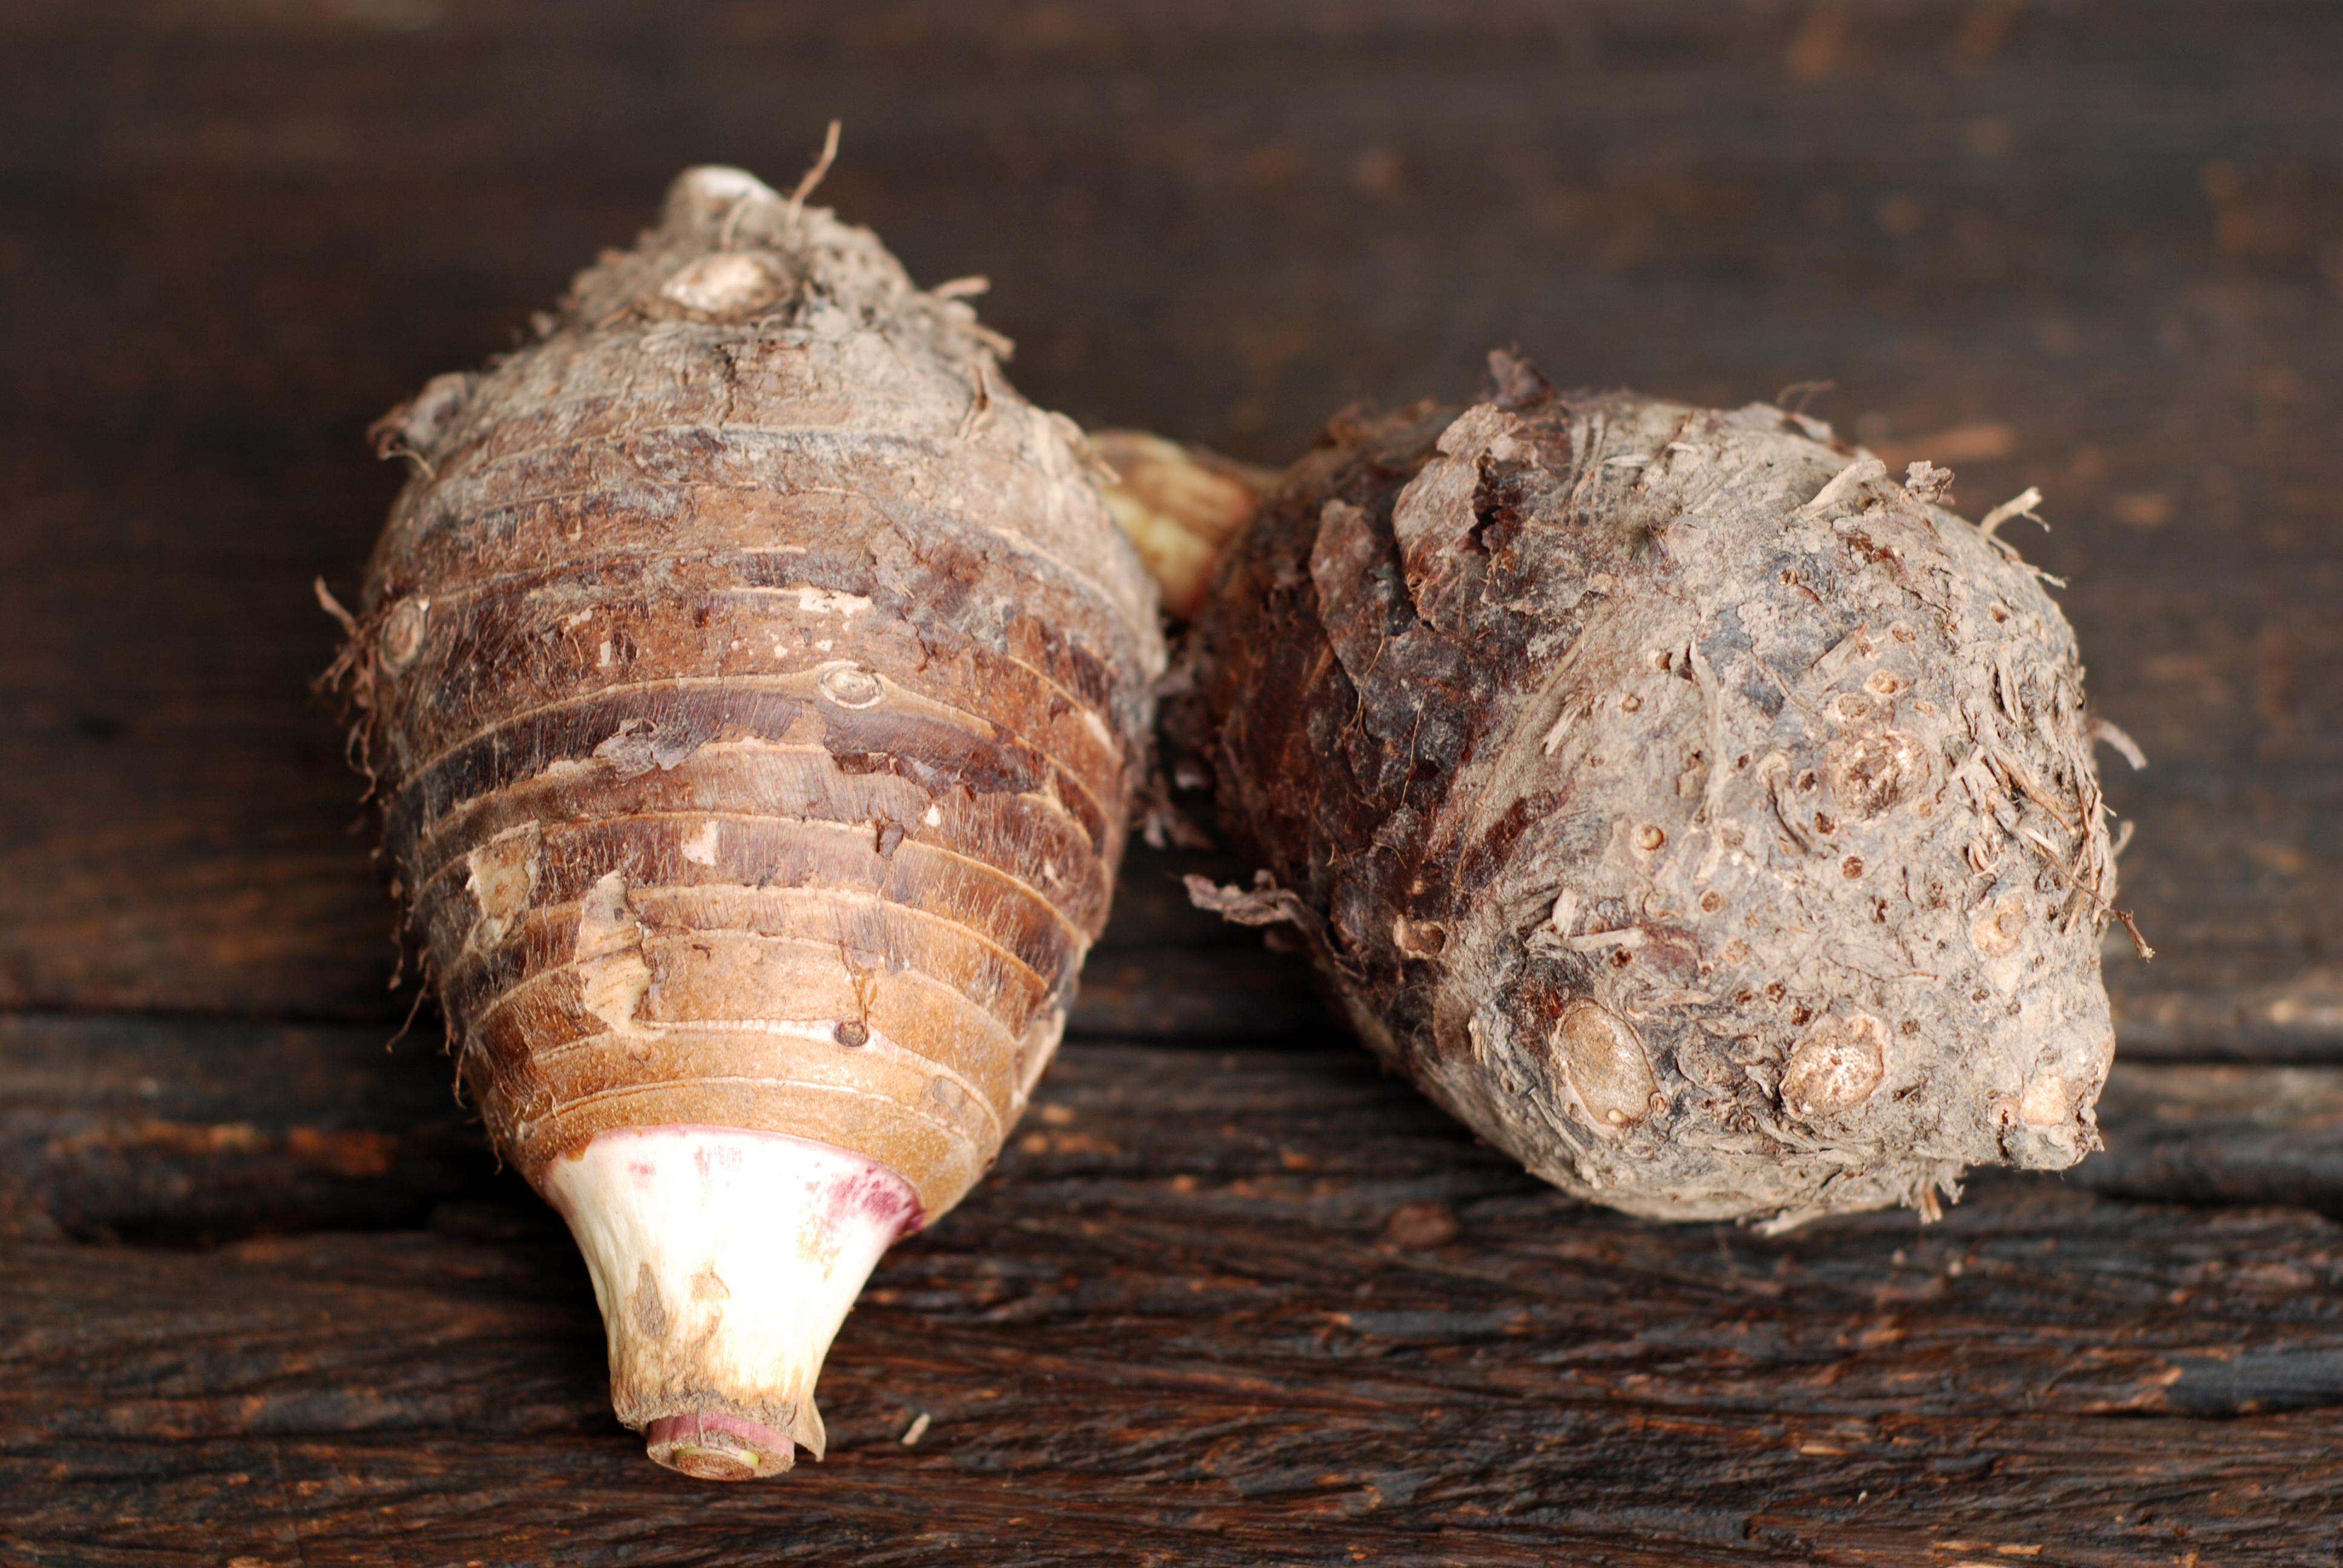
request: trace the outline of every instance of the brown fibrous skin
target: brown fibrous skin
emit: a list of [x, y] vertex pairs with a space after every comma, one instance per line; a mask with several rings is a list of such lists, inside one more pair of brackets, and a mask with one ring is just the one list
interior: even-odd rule
[[1192, 685], [1166, 715], [1176, 765], [1211, 786], [1222, 829], [1262, 870], [1253, 890], [1197, 888], [1200, 901], [1241, 920], [1297, 926], [1330, 992], [1368, 1044], [1480, 1133], [1568, 1191], [1654, 1218], [1800, 1220], [1903, 1201], [1932, 1215], [1970, 1164], [2064, 1168], [2097, 1145], [2093, 1107], [2115, 1045], [2097, 958], [2116, 880], [2073, 633], [2030, 567], [1936, 502], [1949, 474], [1917, 464], [1903, 481], [1814, 421], [1764, 405], [1718, 412], [1622, 393], [1556, 393], [1524, 363], [1493, 355], [1499, 391], [1485, 403], [1340, 416], [1225, 558], [1190, 647]]
[[530, 1178], [608, 1129], [659, 1124], [786, 1133], [859, 1153], [902, 1177], [928, 1221], [953, 1205], [992, 1160], [1057, 1045], [1079, 967], [1105, 920], [1134, 785], [1144, 771], [1161, 648], [1152, 588], [1108, 516], [1078, 429], [1020, 398], [999, 369], [1008, 347], [953, 290], [921, 293], [873, 236], [723, 168], [679, 178], [657, 227], [583, 273], [534, 340], [478, 373], [438, 377], [380, 428], [415, 469], [375, 553], [344, 673], [385, 819], [385, 845], [445, 1010], [461, 1074], [500, 1152]]

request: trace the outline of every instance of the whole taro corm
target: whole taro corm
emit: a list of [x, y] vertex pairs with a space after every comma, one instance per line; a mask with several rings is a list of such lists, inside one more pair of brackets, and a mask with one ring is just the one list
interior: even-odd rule
[[357, 740], [383, 806], [386, 849], [443, 1006], [459, 1069], [496, 1146], [569, 1221], [604, 1312], [615, 1410], [660, 1462], [710, 1480], [771, 1476], [826, 1442], [813, 1387], [831, 1340], [883, 1249], [952, 1208], [993, 1161], [1057, 1048], [1082, 957], [1104, 924], [1162, 660], [1154, 593], [1097, 486], [1078, 429], [1021, 398], [1000, 372], [1008, 344], [979, 324], [960, 286], [921, 292], [872, 234], [737, 170], [702, 166], [675, 182], [658, 226], [583, 272], [536, 338], [479, 372], [441, 376], [381, 427], [415, 469], [377, 548], [340, 674], [359, 709]]
[[2032, 570], [1989, 534], [1936, 504], [1948, 474], [1919, 463], [1902, 483], [1815, 421], [1764, 406], [1718, 412], [1623, 393], [1557, 394], [1524, 363], [1498, 355], [1491, 401], [1338, 417], [1224, 559], [1191, 642], [1193, 684], [1169, 717], [1174, 754], [1207, 777], [1225, 833], [1262, 870], [1252, 890], [1195, 888], [1200, 901], [1241, 920], [1300, 927], [1325, 984], [1367, 1043], [1474, 1130], [1565, 1191], [1654, 1218], [1799, 1220], [1900, 1202], [1932, 1215], [1973, 1163], [2062, 1169], [2098, 1145], [2093, 1111], [2115, 1044], [2097, 957], [2116, 879], [2074, 634]]

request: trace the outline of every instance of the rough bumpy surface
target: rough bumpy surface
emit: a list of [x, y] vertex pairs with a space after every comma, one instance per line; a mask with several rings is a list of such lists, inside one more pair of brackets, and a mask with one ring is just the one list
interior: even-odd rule
[[1935, 500], [1949, 474], [1917, 464], [1905, 484], [1815, 423], [1765, 406], [1716, 412], [1622, 394], [1556, 395], [1528, 367], [1499, 357], [1493, 401], [1339, 418], [1232, 552], [1194, 636], [1195, 686], [1171, 715], [1170, 734], [1212, 785], [1223, 829], [1264, 870], [1255, 890], [1196, 890], [1233, 918], [1299, 926], [1329, 987], [1367, 1043], [1474, 1129], [1568, 1191], [1657, 1218], [1803, 1217], [1902, 1201], [1931, 1214], [1967, 1164], [2065, 1168], [2097, 1144], [2093, 1109], [2114, 1045], [2097, 956], [2115, 880], [2072, 631], [2028, 568]]
[[584, 273], [536, 341], [477, 375], [441, 377], [382, 427], [416, 467], [371, 565], [347, 670], [399, 887], [418, 924], [466, 1081], [500, 1151], [532, 1178], [605, 1130], [650, 1124], [723, 1126], [808, 1138], [863, 1155], [902, 1177], [929, 1221], [954, 1204], [991, 1161], [1056, 1047], [1078, 968], [1105, 919], [1161, 660], [1153, 593], [1087, 472], [1079, 431], [1019, 398], [997, 367], [1005, 347], [951, 291], [920, 293], [875, 237], [731, 170], [704, 168], [677, 181], [659, 228]]

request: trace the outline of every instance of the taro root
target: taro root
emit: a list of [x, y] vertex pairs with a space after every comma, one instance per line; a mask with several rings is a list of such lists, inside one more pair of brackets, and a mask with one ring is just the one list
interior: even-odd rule
[[1081, 959], [1104, 923], [1162, 659], [1152, 586], [1111, 518], [1077, 429], [1021, 399], [1000, 373], [1006, 342], [979, 325], [960, 286], [920, 293], [875, 237], [733, 169], [704, 167], [677, 180], [658, 228], [584, 272], [532, 342], [478, 373], [439, 377], [380, 427], [415, 469], [376, 552], [341, 674], [361, 711], [356, 736], [383, 805], [386, 846], [443, 1005], [460, 1073], [498, 1150], [566, 1216], [588, 1263], [608, 1332], [614, 1407], [660, 1462], [710, 1479], [771, 1474], [825, 1442], [812, 1390], [830, 1342], [884, 1248], [953, 1207], [992, 1161], [1057, 1047]]
[[1192, 636], [1193, 686], [1167, 718], [1174, 751], [1212, 788], [1222, 828], [1261, 870], [1253, 889], [1196, 887], [1200, 902], [1253, 923], [1291, 922], [1357, 1033], [1454, 1115], [1567, 1191], [1654, 1218], [1798, 1220], [1901, 1201], [1932, 1216], [1970, 1164], [2066, 1168], [2097, 1145], [2093, 1110], [2115, 1044], [2097, 958], [2116, 879], [2073, 633], [2034, 572], [1995, 538], [1936, 504], [1949, 474], [1919, 463], [1901, 480], [1814, 421], [1762, 405], [1723, 413], [1620, 393], [1558, 394], [1524, 363], [1497, 355], [1490, 401], [1340, 417], [1230, 550]]
[[1158, 586], [1164, 613], [1177, 621], [1192, 618], [1202, 604], [1219, 554], [1252, 517], [1261, 498], [1279, 481], [1276, 474], [1140, 430], [1105, 429], [1088, 435], [1091, 450], [1114, 477], [1105, 489], [1110, 508]]

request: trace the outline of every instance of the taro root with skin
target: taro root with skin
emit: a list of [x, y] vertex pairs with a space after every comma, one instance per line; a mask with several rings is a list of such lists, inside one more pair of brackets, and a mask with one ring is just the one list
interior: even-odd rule
[[674, 184], [659, 226], [582, 274], [536, 340], [477, 374], [440, 377], [381, 427], [415, 467], [375, 555], [343, 674], [384, 810], [386, 845], [447, 1014], [451, 1045], [497, 1148], [566, 1216], [588, 1261], [608, 1332], [614, 1406], [661, 1462], [710, 1479], [770, 1474], [824, 1444], [813, 1385], [831, 1339], [885, 1246], [952, 1208], [992, 1161], [1056, 1048], [1082, 955], [1103, 926], [1162, 658], [1152, 587], [1109, 516], [1077, 429], [1019, 398], [998, 369], [1007, 347], [952, 289], [920, 293], [875, 237], [733, 170], [704, 167]]
[[1763, 405], [1723, 413], [1620, 393], [1558, 395], [1524, 363], [1496, 355], [1491, 401], [1339, 417], [1231, 550], [1192, 635], [1193, 685], [1167, 719], [1175, 751], [1212, 787], [1222, 827], [1262, 871], [1254, 889], [1196, 887], [1199, 901], [1242, 920], [1298, 926], [1327, 986], [1363, 1040], [1457, 1116], [1565, 1191], [1654, 1218], [1798, 1220], [1902, 1201], [1931, 1215], [1974, 1163], [2063, 1169], [2097, 1145], [2093, 1108], [2115, 1045], [2097, 958], [2116, 878], [2073, 633], [2030, 568], [1936, 502], [1948, 474], [1919, 464], [1902, 481], [1813, 421]]
[[1175, 620], [1191, 620], [1203, 603], [1218, 557], [1252, 517], [1262, 496], [1277, 485], [1278, 475], [1142, 431], [1107, 429], [1089, 433], [1090, 447], [1113, 477], [1104, 490], [1111, 512], [1158, 586], [1164, 613]]

